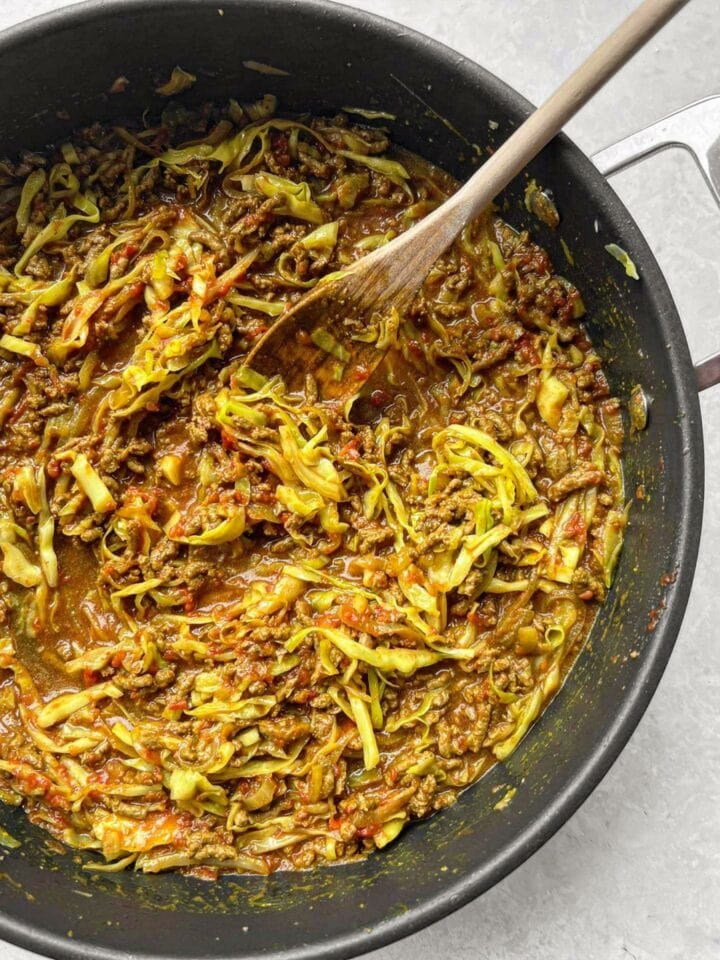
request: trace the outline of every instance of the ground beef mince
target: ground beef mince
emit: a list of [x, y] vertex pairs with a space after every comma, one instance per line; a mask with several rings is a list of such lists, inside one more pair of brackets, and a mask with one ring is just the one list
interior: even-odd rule
[[[355, 125], [346, 117], [282, 120], [266, 97], [256, 105], [166, 111], [160, 124], [81, 130], [70, 142], [0, 164], [0, 796], [102, 868], [176, 869], [211, 878], [228, 871], [264, 873], [356, 858], [393, 841], [408, 823], [445, 807], [494, 763], [508, 757], [559, 687], [611, 583], [625, 524], [621, 468], [622, 418], [583, 326], [581, 294], [554, 271], [546, 253], [488, 209], [438, 261], [414, 301], [387, 333], [387, 355], [360, 400], [365, 416], [321, 399], [311, 379], [300, 393], [243, 365], [243, 357], [286, 309], [321, 280], [408, 229], [457, 188], [438, 168], [391, 145], [384, 130]], [[327, 331], [323, 343], [341, 381], [351, 360]]]

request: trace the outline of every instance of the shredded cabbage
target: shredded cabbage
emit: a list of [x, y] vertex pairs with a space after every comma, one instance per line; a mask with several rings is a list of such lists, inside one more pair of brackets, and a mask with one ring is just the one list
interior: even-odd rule
[[[390, 843], [413, 817], [424, 815], [515, 749], [557, 688], [612, 580], [624, 533], [621, 406], [586, 385], [599, 360], [575, 322], [584, 310], [578, 293], [529, 241], [489, 211], [475, 220], [432, 270], [412, 306], [379, 310], [361, 324], [349, 313], [297, 334], [326, 353], [328, 376], [358, 384], [356, 395], [344, 405], [324, 398], [322, 377], [282, 383], [283, 355], [272, 377], [245, 366], [248, 351], [309, 288], [325, 283], [440, 205], [453, 191], [449, 178], [407, 154], [387, 151], [385, 133], [325, 118], [301, 122], [273, 117], [278, 102], [270, 95], [217, 114], [178, 101], [164, 107], [158, 123], [80, 134], [24, 179], [0, 164], [7, 266], [0, 267], [0, 297], [8, 319], [0, 340], [7, 382], [0, 417], [9, 452], [0, 500], [0, 554], [7, 630], [0, 638], [0, 727], [11, 732], [0, 747], [0, 800], [16, 803], [26, 797], [60, 840], [108, 858], [98, 869], [250, 871], [339, 859]], [[362, 360], [368, 344], [387, 352], [384, 365], [365, 382]], [[178, 94], [196, 79], [178, 67], [158, 94]], [[26, 656], [42, 650], [42, 669], [29, 671]]]
[[116, 506], [115, 501], [107, 487], [89, 461], [85, 454], [78, 454], [72, 459], [71, 471], [79, 486], [90, 500], [95, 511], [102, 513], [113, 511]]
[[626, 275], [632, 279], [636, 280], [640, 279], [636, 266], [626, 251], [613, 242], [605, 246], [606, 251], [623, 265]]
[[172, 71], [170, 78], [163, 84], [156, 87], [156, 93], [162, 96], [167, 97], [177, 95], [195, 84], [197, 77], [193, 74], [184, 70], [181, 66], [176, 66]]

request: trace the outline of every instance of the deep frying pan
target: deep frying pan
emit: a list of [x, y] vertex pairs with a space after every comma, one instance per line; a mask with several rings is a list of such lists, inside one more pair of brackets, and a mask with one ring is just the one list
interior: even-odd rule
[[[644, 386], [651, 399], [649, 427], [629, 440], [625, 461], [628, 495], [643, 483], [646, 497], [635, 501], [615, 585], [585, 649], [560, 693], [511, 758], [462, 795], [455, 806], [408, 830], [398, 842], [364, 862], [300, 874], [225, 878], [214, 884], [174, 875], [89, 874], [77, 855], [50, 850], [46, 835], [28, 824], [22, 812], [0, 806], [0, 825], [22, 841], [21, 849], [5, 854], [0, 865], [0, 937], [56, 958], [156, 957], [341, 958], [369, 950], [423, 927], [485, 891], [535, 851], [579, 806], [617, 757], [647, 706], [675, 642], [691, 586], [702, 520], [703, 452], [697, 388], [720, 378], [718, 357], [694, 370], [676, 308], [655, 260], [633, 220], [593, 163], [561, 136], [532, 165], [528, 173], [555, 194], [563, 219], [557, 234], [526, 218], [521, 177], [506, 192], [506, 217], [517, 227], [528, 226], [584, 295], [592, 337], [605, 358], [612, 389], [625, 398], [636, 384]], [[59, 140], [80, 123], [138, 117], [148, 105], [160, 106], [152, 89], [178, 62], [200, 77], [189, 99], [253, 98], [274, 91], [286, 111], [333, 112], [345, 105], [380, 108], [398, 116], [390, 125], [393, 139], [465, 178], [477, 160], [474, 146], [500, 142], [529, 113], [530, 105], [492, 75], [440, 44], [369, 14], [315, 0], [126, 0], [94, 0], [29, 22], [0, 35], [0, 154]], [[687, 142], [718, 196], [711, 129], [720, 130], [720, 101], [711, 99], [603, 153], [598, 160], [608, 173], [665, 144]], [[611, 241], [630, 251], [643, 280], [627, 280], [603, 248]], [[270, 64], [289, 72], [287, 77], [246, 68], [242, 61]], [[519, 787], [507, 808], [497, 811], [498, 788]], [[106, 93], [119, 74], [131, 80], [124, 95]], [[565, 264], [559, 237], [574, 251], [575, 267]]]

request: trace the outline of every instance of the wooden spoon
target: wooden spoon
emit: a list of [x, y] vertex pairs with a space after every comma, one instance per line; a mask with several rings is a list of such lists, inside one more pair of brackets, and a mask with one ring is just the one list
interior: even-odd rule
[[[355, 339], [358, 334], [367, 334], [380, 319], [392, 316], [393, 307], [401, 316], [439, 256], [449, 247], [466, 224], [482, 213], [501, 190], [526, 166], [608, 79], [680, 9], [688, 0], [645, 0], [540, 107], [503, 144], [464, 185], [439, 208], [390, 243], [353, 263], [339, 275], [319, 284], [276, 321], [245, 358], [245, 364], [268, 376], [281, 374], [289, 391], [301, 390], [309, 373], [315, 378], [321, 398], [343, 400], [357, 393], [383, 358], [388, 347]], [[329, 341], [334, 351], [345, 359], [341, 380], [337, 379], [338, 359], [316, 342]]]

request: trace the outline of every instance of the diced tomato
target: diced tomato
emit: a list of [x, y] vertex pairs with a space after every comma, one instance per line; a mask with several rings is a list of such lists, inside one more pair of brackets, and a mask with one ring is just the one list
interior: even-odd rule
[[225, 450], [232, 450], [236, 449], [236, 442], [232, 436], [224, 430], [221, 430], [221, 437], [222, 445]]
[[420, 584], [424, 583], [424, 577], [420, 569], [415, 566], [416, 565], [411, 565], [407, 572], [406, 578], [409, 583]]
[[47, 794], [53, 786], [49, 778], [35, 771], [29, 769], [23, 765], [17, 770], [13, 772], [16, 778], [25, 784], [27, 791], [35, 794], [42, 793]]
[[339, 609], [338, 613], [341, 621], [352, 628], [359, 629], [363, 622], [363, 618], [357, 610], [349, 603], [344, 603]]
[[258, 323], [249, 330], [248, 330], [247, 334], [250, 339], [257, 339], [267, 332], [269, 328], [266, 324]]
[[196, 601], [194, 596], [190, 590], [185, 587], [182, 592], [183, 598], [183, 608], [186, 614], [192, 613], [196, 607]]
[[339, 457], [355, 460], [359, 459], [360, 455], [357, 448], [361, 441], [361, 436], [355, 436], [339, 450]]
[[157, 509], [158, 503], [158, 499], [160, 492], [156, 489], [150, 490], [132, 485], [127, 487], [124, 497], [124, 503], [130, 503], [134, 500], [139, 500], [145, 504], [147, 512], [151, 514]]
[[113, 254], [111, 258], [117, 256], [118, 258], [122, 257], [129, 258], [133, 256], [137, 253], [138, 248], [136, 244], [132, 243], [128, 243], [122, 250], [116, 251]]
[[45, 798], [45, 802], [50, 806], [58, 810], [66, 810], [68, 807], [68, 802], [66, 796], [60, 791], [52, 787], [51, 787], [46, 791]]
[[357, 835], [362, 838], [370, 838], [376, 836], [380, 831], [383, 825], [379, 823], [375, 823], [368, 826], [357, 828]]
[[317, 618], [315, 622], [319, 626], [338, 627], [341, 623], [340, 619], [337, 615], [326, 613]]
[[579, 512], [575, 512], [566, 526], [565, 531], [568, 537], [580, 540], [585, 536], [587, 530], [587, 526], [583, 517]]

